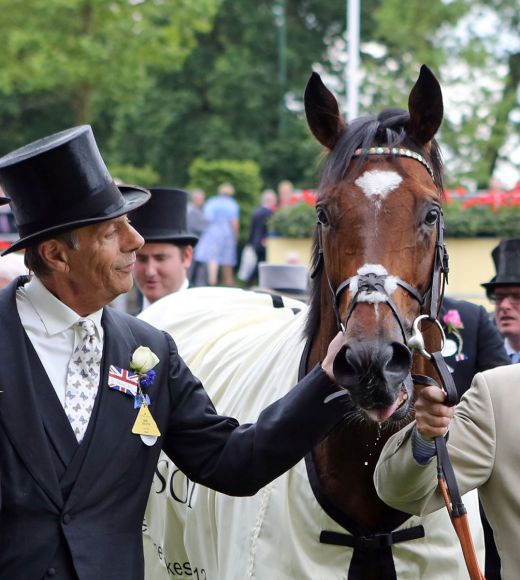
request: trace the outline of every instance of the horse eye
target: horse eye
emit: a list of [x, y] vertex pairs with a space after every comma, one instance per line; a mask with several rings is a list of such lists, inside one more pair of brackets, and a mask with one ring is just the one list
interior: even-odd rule
[[429, 210], [425, 217], [425, 223], [429, 225], [434, 225], [438, 220], [440, 214], [439, 210], [437, 208]]
[[329, 221], [326, 213], [323, 209], [319, 208], [317, 208], [317, 216], [318, 222], [322, 224], [323, 225], [328, 225]]

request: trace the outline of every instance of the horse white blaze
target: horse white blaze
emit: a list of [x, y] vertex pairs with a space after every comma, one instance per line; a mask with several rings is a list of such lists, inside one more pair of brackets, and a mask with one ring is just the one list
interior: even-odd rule
[[388, 194], [397, 189], [402, 181], [402, 177], [397, 172], [393, 171], [372, 170], [370, 171], [365, 171], [354, 183], [362, 190], [366, 197], [373, 200], [377, 209], [381, 207], [382, 200], [386, 198]]

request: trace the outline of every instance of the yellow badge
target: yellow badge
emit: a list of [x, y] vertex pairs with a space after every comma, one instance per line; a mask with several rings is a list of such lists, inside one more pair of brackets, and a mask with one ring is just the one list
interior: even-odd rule
[[132, 433], [140, 435], [153, 436], [157, 437], [161, 435], [156, 423], [151, 414], [146, 404], [142, 404], [139, 411], [135, 422], [132, 429]]

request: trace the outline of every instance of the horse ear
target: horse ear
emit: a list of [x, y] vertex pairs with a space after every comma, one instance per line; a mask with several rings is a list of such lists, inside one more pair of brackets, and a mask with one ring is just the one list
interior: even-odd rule
[[346, 129], [346, 125], [339, 110], [337, 101], [333, 94], [326, 87], [318, 74], [313, 72], [306, 86], [304, 98], [305, 108], [308, 125], [313, 134], [319, 142], [330, 150], [334, 148], [342, 132]]
[[421, 145], [425, 146], [432, 140], [440, 126], [443, 118], [443, 101], [440, 85], [435, 76], [427, 66], [422, 64], [419, 77], [410, 93], [408, 103], [410, 118], [409, 132]]

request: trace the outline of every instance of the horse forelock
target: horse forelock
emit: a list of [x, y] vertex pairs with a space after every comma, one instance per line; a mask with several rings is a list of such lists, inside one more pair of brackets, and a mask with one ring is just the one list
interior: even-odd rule
[[[355, 151], [359, 149], [367, 149], [374, 146], [403, 147], [417, 152], [427, 160], [433, 170], [435, 185], [439, 193], [439, 199], [443, 202], [443, 164], [440, 149], [435, 139], [431, 141], [427, 149], [418, 144], [408, 133], [407, 129], [410, 119], [409, 113], [403, 109], [391, 108], [383, 111], [377, 116], [367, 116], [359, 118], [351, 122], [340, 137], [333, 150], [325, 157], [319, 189], [318, 199], [322, 192], [346, 179], [348, 171], [352, 170], [355, 174], [359, 173], [366, 160], [367, 155], [362, 155], [352, 163]], [[320, 325], [321, 293], [321, 286], [323, 270], [316, 229], [311, 256], [311, 269], [314, 273], [310, 289], [309, 310], [305, 331], [305, 336], [308, 340], [313, 338], [316, 334]]]
[[418, 143], [408, 132], [408, 125], [410, 121], [410, 116], [408, 112], [401, 109], [391, 108], [383, 111], [377, 116], [367, 116], [356, 119], [349, 124], [340, 137], [334, 148], [325, 159], [320, 186], [320, 191], [345, 179], [349, 170], [359, 172], [366, 159], [366, 155], [362, 155], [351, 165], [355, 150], [360, 149], [367, 149], [374, 146], [403, 147], [415, 151], [427, 159], [432, 167], [435, 179], [435, 183], [440, 195], [442, 195], [443, 187], [443, 176], [442, 159], [437, 142], [432, 140], [427, 150]]

